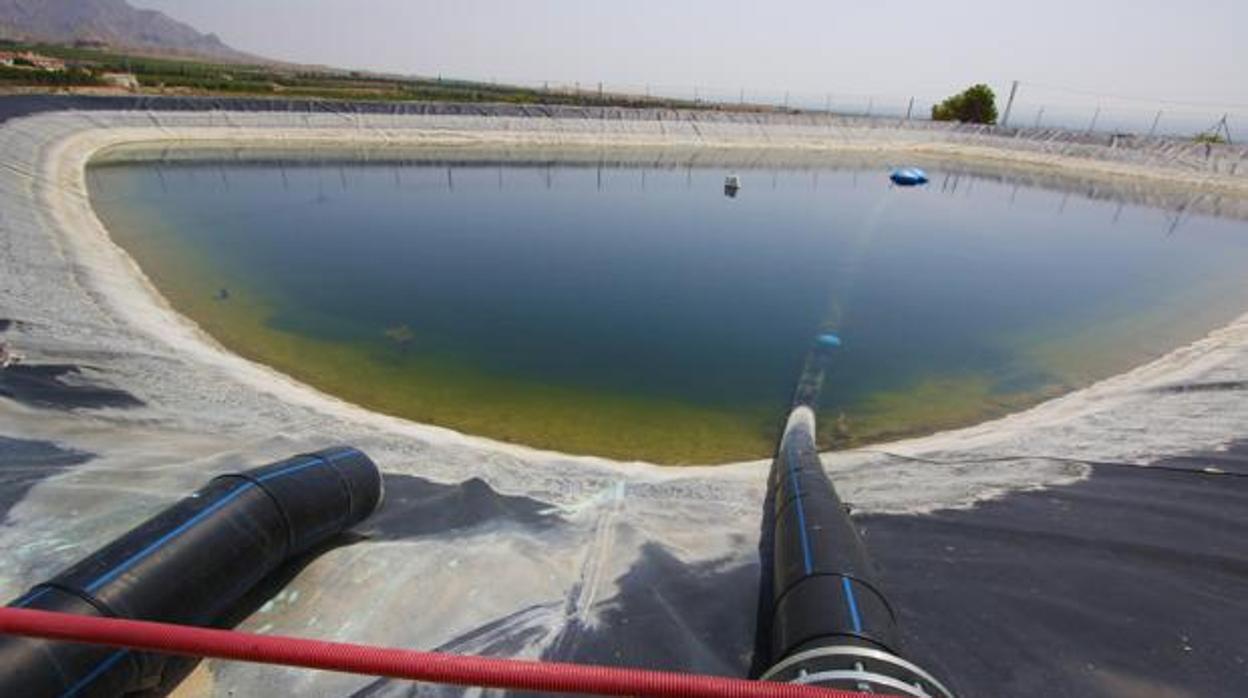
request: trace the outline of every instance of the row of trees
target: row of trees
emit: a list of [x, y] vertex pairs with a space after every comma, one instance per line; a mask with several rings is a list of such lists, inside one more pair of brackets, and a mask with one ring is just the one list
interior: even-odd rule
[[0, 83], [17, 83], [27, 85], [68, 86], [86, 86], [101, 85], [100, 80], [89, 71], [79, 68], [73, 68], [66, 70], [49, 71], [0, 66]]

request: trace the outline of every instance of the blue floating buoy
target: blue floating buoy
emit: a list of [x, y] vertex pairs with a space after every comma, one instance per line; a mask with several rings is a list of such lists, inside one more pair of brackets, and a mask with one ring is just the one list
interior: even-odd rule
[[842, 343], [841, 339], [836, 334], [830, 333], [823, 333], [818, 336], [815, 343], [821, 348], [829, 348], [840, 347]]
[[926, 174], [922, 169], [910, 167], [908, 168], [899, 168], [892, 171], [890, 178], [893, 183], [902, 186], [915, 186], [925, 184], [929, 181]]

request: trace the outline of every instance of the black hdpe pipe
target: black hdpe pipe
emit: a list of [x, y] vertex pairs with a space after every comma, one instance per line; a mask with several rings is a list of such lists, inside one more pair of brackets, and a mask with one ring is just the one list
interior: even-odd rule
[[953, 698], [951, 693], [925, 670], [903, 658], [896, 616], [882, 591], [865, 546], [818, 457], [815, 439], [815, 408], [827, 363], [840, 343], [833, 335], [823, 335], [807, 360], [770, 473], [760, 548], [763, 565], [760, 601], [758, 652], [765, 660], [756, 667], [767, 667], [760, 679], [816, 685], [824, 687], [926, 698]]
[[[340, 447], [298, 456], [250, 471], [223, 475], [50, 580], [37, 585], [10, 606], [78, 614], [200, 625], [218, 623], [260, 581], [292, 558], [308, 552], [370, 516], [382, 498], [381, 476], [373, 461], [354, 448]], [[120, 696], [161, 686], [167, 662], [164, 655], [88, 645], [7, 636], [0, 639], [0, 696], [51, 697]]]

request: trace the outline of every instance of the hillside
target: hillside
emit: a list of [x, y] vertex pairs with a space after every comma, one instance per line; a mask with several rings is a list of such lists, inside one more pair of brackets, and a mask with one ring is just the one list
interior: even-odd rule
[[133, 8], [126, 0], [0, 0], [0, 38], [47, 41], [56, 43], [101, 42], [111, 47], [127, 48], [166, 54], [209, 57], [230, 60], [257, 60], [253, 57], [235, 50], [225, 44], [214, 34], [205, 34], [158, 11]]

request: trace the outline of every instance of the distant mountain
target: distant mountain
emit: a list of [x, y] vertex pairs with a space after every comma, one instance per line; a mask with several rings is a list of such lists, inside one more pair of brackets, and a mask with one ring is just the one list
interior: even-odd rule
[[126, 0], [0, 0], [0, 37], [4, 38], [69, 43], [80, 41], [101, 42], [111, 47], [136, 49], [156, 53], [199, 56], [231, 60], [258, 60], [253, 56], [237, 51], [226, 45], [215, 34], [205, 34], [158, 11], [133, 8]]

